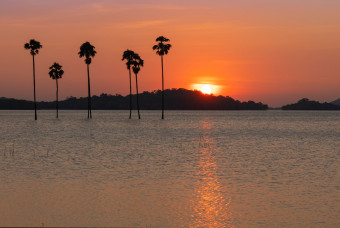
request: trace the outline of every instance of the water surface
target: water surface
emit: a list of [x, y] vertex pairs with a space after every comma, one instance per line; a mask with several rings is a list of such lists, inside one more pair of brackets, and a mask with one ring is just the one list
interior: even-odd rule
[[34, 121], [33, 111], [0, 111], [0, 226], [120, 226], [153, 227], [339, 227], [340, 201], [340, 112], [262, 111], [166, 111], [166, 120], [160, 120], [160, 111], [142, 111], [142, 120], [128, 120], [128, 111], [93, 111], [93, 120], [86, 120], [87, 111], [61, 111], [60, 119], [56, 120], [54, 111], [39, 111], [38, 121]]

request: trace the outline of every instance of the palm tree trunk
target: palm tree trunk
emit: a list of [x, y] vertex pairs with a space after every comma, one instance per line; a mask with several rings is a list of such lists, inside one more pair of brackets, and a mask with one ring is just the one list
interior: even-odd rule
[[129, 119], [131, 119], [132, 111], [132, 95], [131, 80], [131, 68], [129, 68], [129, 73], [130, 87], [130, 112]]
[[56, 77], [56, 118], [58, 118], [58, 80]]
[[34, 102], [35, 116], [35, 120], [37, 120], [37, 114], [36, 99], [36, 92], [35, 77], [35, 66], [34, 55], [32, 55], [33, 57], [33, 75], [34, 91]]
[[92, 118], [91, 107], [91, 96], [90, 83], [90, 79], [89, 68], [89, 64], [87, 64], [88, 80], [88, 118]]
[[161, 56], [162, 73], [162, 119], [164, 119], [164, 81], [163, 66], [163, 56]]
[[136, 89], [137, 95], [136, 93], [137, 97], [137, 103], [138, 117], [140, 119], [139, 105], [138, 92], [138, 87], [137, 74], [135, 74], [136, 80]]

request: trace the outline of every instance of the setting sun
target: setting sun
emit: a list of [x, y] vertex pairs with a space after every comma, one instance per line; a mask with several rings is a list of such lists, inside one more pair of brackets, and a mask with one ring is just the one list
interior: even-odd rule
[[212, 93], [212, 89], [211, 88], [209, 85], [203, 85], [201, 88], [201, 92], [205, 94], [211, 94]]
[[200, 91], [204, 94], [211, 94], [218, 95], [220, 93], [221, 87], [220, 85], [212, 84], [214, 83], [205, 82], [203, 83], [192, 83], [189, 88], [193, 90], [196, 90]]

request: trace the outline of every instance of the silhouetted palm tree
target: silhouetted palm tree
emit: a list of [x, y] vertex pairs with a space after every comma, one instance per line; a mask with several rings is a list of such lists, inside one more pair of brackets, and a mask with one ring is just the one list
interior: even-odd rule
[[159, 36], [156, 40], [156, 42], [160, 42], [158, 44], [153, 46], [153, 50], [156, 50], [156, 54], [160, 56], [161, 56], [162, 75], [162, 119], [164, 119], [164, 81], [163, 64], [163, 55], [167, 55], [171, 47], [172, 47], [171, 44], [169, 44], [165, 43], [171, 41], [167, 38], [163, 36]]
[[31, 39], [30, 42], [25, 44], [24, 47], [25, 49], [29, 49], [31, 54], [33, 58], [33, 73], [34, 91], [34, 102], [35, 116], [35, 120], [37, 120], [37, 114], [36, 101], [36, 97], [35, 80], [35, 65], [34, 56], [38, 54], [39, 53], [39, 49], [42, 48], [42, 44], [41, 46], [40, 42], [36, 41], [33, 39]]
[[58, 118], [58, 79], [61, 79], [64, 72], [61, 68], [62, 68], [62, 66], [55, 62], [49, 69], [50, 69], [49, 73], [50, 77], [54, 80], [56, 80], [56, 118]]
[[130, 112], [129, 119], [131, 119], [132, 109], [132, 96], [131, 79], [131, 67], [133, 63], [133, 58], [135, 54], [134, 52], [128, 49], [125, 51], [124, 52], [122, 57], [122, 61], [126, 60], [126, 64], [127, 68], [129, 71], [130, 90]]
[[89, 43], [90, 42], [85, 42], [80, 46], [80, 50], [78, 53], [80, 58], [85, 56], [85, 63], [87, 64], [88, 82], [88, 118], [92, 118], [91, 98], [90, 80], [89, 67], [90, 63], [91, 65], [91, 57], [94, 57], [97, 52], [94, 49], [96, 48]]
[[136, 83], [136, 88], [137, 102], [138, 118], [140, 119], [139, 105], [138, 92], [138, 83], [137, 76], [140, 70], [140, 67], [143, 67], [144, 63], [144, 62], [137, 53], [133, 57], [133, 64], [132, 68], [134, 73], [135, 73]]

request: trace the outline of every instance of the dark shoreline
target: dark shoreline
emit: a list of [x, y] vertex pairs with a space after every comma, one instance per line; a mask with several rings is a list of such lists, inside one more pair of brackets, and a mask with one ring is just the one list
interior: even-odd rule
[[[164, 91], [165, 93], [165, 110], [268, 110], [268, 105], [252, 101], [242, 102], [229, 97], [211, 95], [203, 94], [202, 92], [183, 89], [169, 89]], [[130, 95], [124, 96], [118, 94], [114, 95], [102, 94], [99, 96], [92, 96], [92, 110], [129, 110]], [[144, 92], [139, 94], [140, 106], [140, 110], [161, 110], [161, 90], [150, 92]], [[4, 98], [0, 98], [0, 110], [30, 110], [34, 109], [34, 105], [33, 101], [21, 100]], [[75, 97], [70, 97], [65, 100], [59, 102], [59, 110], [87, 110], [87, 103], [88, 101], [86, 97], [77, 98]], [[56, 109], [56, 101], [46, 102], [42, 101], [37, 103], [37, 109]], [[132, 95], [133, 104], [132, 108], [136, 110], [136, 95]]]
[[[297, 103], [285, 105], [279, 108], [268, 107], [268, 105], [258, 102], [251, 101], [243, 102], [239, 101], [227, 96], [219, 96], [203, 94], [202, 92], [183, 89], [167, 89], [165, 92], [165, 110], [198, 110], [269, 110], [304, 110], [317, 111], [321, 110], [336, 111], [340, 110], [340, 105], [338, 105], [337, 100], [330, 103], [326, 102], [322, 103], [304, 98], [298, 101]], [[130, 95], [124, 96], [118, 94], [114, 95], [106, 94], [102, 94], [99, 96], [92, 96], [92, 110], [129, 110], [129, 105]], [[150, 92], [144, 92], [139, 94], [140, 104], [140, 110], [161, 110], [161, 90]], [[33, 101], [23, 100], [11, 98], [0, 98], [0, 110], [34, 110], [34, 105]], [[87, 110], [87, 97], [82, 97], [78, 98], [74, 97], [70, 97], [59, 102], [59, 110]], [[41, 101], [37, 102], [38, 110], [54, 110], [56, 107], [56, 101]], [[132, 109], [136, 110], [136, 95], [132, 95], [133, 104]]]

